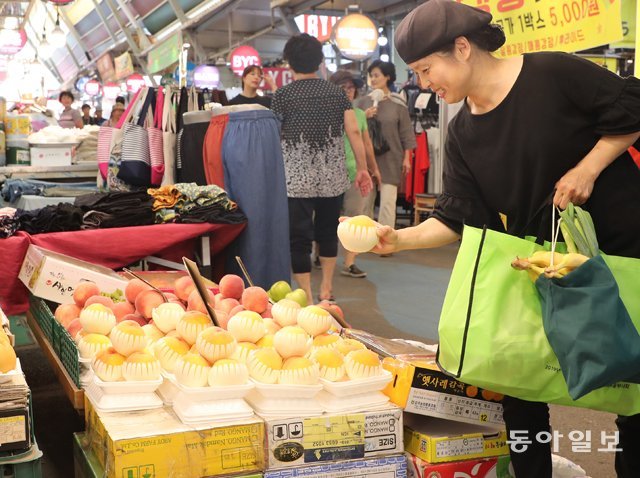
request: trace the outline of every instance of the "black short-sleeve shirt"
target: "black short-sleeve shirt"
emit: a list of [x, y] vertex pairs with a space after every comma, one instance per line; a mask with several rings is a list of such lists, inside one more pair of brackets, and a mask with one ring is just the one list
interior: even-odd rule
[[[539, 214], [540, 208], [552, 194], [556, 183], [564, 174], [577, 165], [604, 135], [622, 135], [640, 131], [640, 80], [632, 77], [624, 79], [586, 60], [565, 53], [545, 52], [524, 55], [522, 70], [508, 95], [496, 108], [484, 114], [474, 115], [466, 104], [449, 124], [443, 176], [444, 191], [436, 205], [435, 216], [458, 233], [464, 224], [502, 229], [499, 213], [505, 215], [509, 234], [540, 236], [540, 232], [552, 231], [549, 215]], [[640, 206], [640, 171], [626, 151], [600, 174], [592, 194], [584, 207], [592, 214], [601, 248], [606, 253], [640, 257], [640, 221], [628, 219], [637, 216]]]

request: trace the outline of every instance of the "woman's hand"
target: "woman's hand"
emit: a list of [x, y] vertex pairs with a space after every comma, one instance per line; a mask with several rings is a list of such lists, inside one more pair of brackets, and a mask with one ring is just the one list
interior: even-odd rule
[[406, 158], [403, 159], [402, 168], [402, 173], [403, 175], [407, 175], [410, 172], [411, 168], [411, 163], [410, 159]]
[[382, 184], [382, 179], [380, 170], [376, 167], [373, 171], [370, 171], [370, 173], [373, 183], [378, 185]]
[[370, 107], [365, 110], [365, 114], [367, 119], [370, 119], [376, 116], [378, 108], [376, 107]]
[[362, 197], [366, 197], [371, 191], [373, 187], [373, 183], [369, 174], [366, 170], [358, 170], [356, 173], [355, 183], [356, 187], [360, 190]]
[[273, 78], [270, 74], [266, 73], [263, 78], [265, 82], [269, 87], [272, 92], [275, 92], [278, 88]]
[[[376, 222], [377, 228], [376, 233], [377, 231], [379, 242], [370, 252], [378, 254], [391, 254], [389, 253], [397, 252], [398, 236], [397, 232], [390, 226], [384, 226]], [[339, 223], [351, 218], [346, 216], [339, 217]]]
[[556, 191], [553, 200], [553, 204], [564, 210], [570, 201], [575, 205], [582, 205], [588, 200], [593, 190], [595, 179], [594, 175], [579, 165], [567, 172], [556, 184]]

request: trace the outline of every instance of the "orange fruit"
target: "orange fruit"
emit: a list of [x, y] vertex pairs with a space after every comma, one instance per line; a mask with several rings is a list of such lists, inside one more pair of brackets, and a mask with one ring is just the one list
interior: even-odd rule
[[491, 391], [487, 390], [482, 390], [481, 395], [483, 399], [489, 401], [494, 399], [495, 397], [495, 393]]
[[478, 393], [478, 388], [474, 386], [467, 386], [466, 391], [466, 395], [471, 398], [476, 397], [476, 396]]

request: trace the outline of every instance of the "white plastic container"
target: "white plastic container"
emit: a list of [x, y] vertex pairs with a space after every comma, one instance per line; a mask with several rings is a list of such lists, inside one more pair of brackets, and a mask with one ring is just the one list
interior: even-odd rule
[[226, 421], [253, 417], [254, 413], [253, 409], [242, 399], [234, 399], [203, 401], [190, 401], [187, 395], [180, 393], [174, 399], [172, 405], [174, 411], [183, 423], [188, 424], [195, 424], [214, 421]]
[[142, 381], [128, 381], [106, 382], [102, 380], [98, 377], [94, 375], [94, 384], [101, 389], [104, 394], [112, 395], [127, 394], [127, 395], [134, 394], [154, 393], [163, 382], [162, 377], [156, 380]]
[[172, 405], [175, 397], [179, 392], [177, 385], [169, 378], [167, 373], [163, 371], [163, 381], [156, 391], [157, 393], [163, 401], [165, 405], [170, 406]]
[[295, 396], [291, 395], [287, 398], [281, 397], [267, 397], [261, 394], [257, 388], [247, 395], [245, 399], [260, 416], [288, 418], [288, 417], [313, 416], [321, 415], [324, 411], [322, 407], [315, 398], [290, 398]]
[[312, 399], [322, 390], [323, 386], [322, 384], [312, 385], [295, 385], [269, 384], [253, 381], [257, 392], [266, 398], [289, 399]]
[[348, 397], [352, 396], [378, 392], [384, 389], [388, 383], [392, 380], [393, 376], [389, 371], [383, 370], [382, 374], [372, 377], [345, 381], [333, 382], [323, 379], [319, 379], [325, 391], [337, 397]]
[[54, 143], [46, 144], [31, 144], [30, 153], [31, 166], [70, 166], [73, 160], [76, 144], [60, 143]]
[[161, 408], [163, 403], [156, 393], [152, 392], [148, 393], [128, 393], [108, 394], [94, 382], [86, 386], [85, 393], [92, 403], [95, 409], [99, 412], [121, 412]]
[[355, 413], [368, 411], [386, 407], [389, 401], [389, 397], [380, 392], [372, 392], [344, 397], [340, 397], [331, 394], [325, 390], [318, 393], [317, 400], [325, 412], [336, 413], [351, 412]]

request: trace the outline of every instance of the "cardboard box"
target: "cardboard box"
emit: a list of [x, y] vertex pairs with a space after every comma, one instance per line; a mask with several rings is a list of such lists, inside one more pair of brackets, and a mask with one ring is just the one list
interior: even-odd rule
[[383, 391], [396, 404], [408, 412], [474, 424], [503, 426], [501, 395], [487, 390], [465, 384], [440, 371], [433, 360], [433, 355], [423, 357], [415, 356], [400, 356], [396, 359], [390, 358], [385, 358], [382, 366], [393, 374], [394, 378]]
[[184, 478], [200, 478], [204, 476], [219, 476], [256, 473], [264, 469], [264, 422], [256, 417], [242, 421], [215, 423], [200, 427], [186, 426], [178, 419], [170, 408], [164, 408], [135, 412], [99, 413], [85, 396], [85, 423], [91, 449], [106, 472], [105, 478], [127, 478], [131, 476], [138, 478], [163, 478], [173, 476]]
[[363, 413], [339, 414], [326, 414], [318, 417], [306, 418], [291, 418], [265, 419], [268, 452], [267, 469], [285, 468], [320, 462], [357, 459], [403, 452], [402, 410], [395, 406], [390, 405], [385, 408]]
[[446, 420], [407, 413], [404, 417], [404, 441], [405, 451], [430, 463], [437, 463], [509, 455], [506, 428], [493, 428]]
[[52, 144], [47, 145], [43, 144], [30, 147], [30, 154], [31, 166], [71, 166], [74, 153], [74, 145], [66, 144]]
[[73, 293], [77, 284], [83, 280], [95, 282], [102, 292], [112, 293], [117, 290], [124, 291], [127, 281], [110, 269], [96, 265], [68, 256], [44, 249], [30, 244], [26, 254], [19, 274], [19, 278], [35, 296], [58, 303], [73, 303]]
[[515, 478], [509, 456], [505, 456], [493, 458], [468, 460], [448, 463], [432, 464], [426, 462], [412, 455], [407, 453], [408, 463], [408, 476], [411, 478], [509, 478]]
[[314, 478], [407, 478], [407, 461], [404, 455], [394, 455], [391, 456], [361, 460], [342, 461], [324, 464], [281, 470], [266, 471], [263, 478], [293, 478], [297, 477]]

